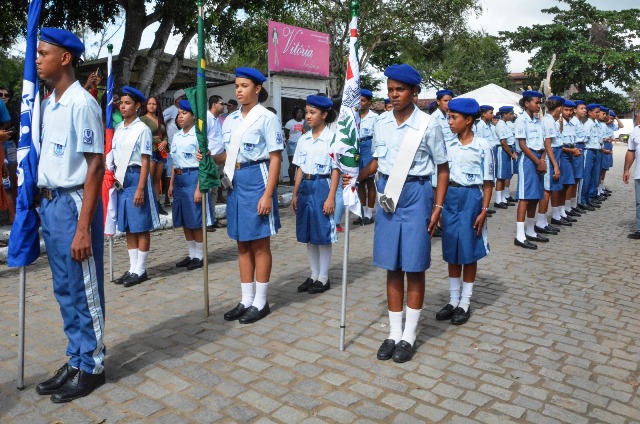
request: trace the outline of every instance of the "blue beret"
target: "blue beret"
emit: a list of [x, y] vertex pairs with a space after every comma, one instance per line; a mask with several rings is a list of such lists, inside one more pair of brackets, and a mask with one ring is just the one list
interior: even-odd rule
[[360, 91], [360, 95], [366, 97], [368, 97], [370, 100], [373, 96], [373, 94], [370, 90], [366, 89], [361, 89]]
[[385, 98], [384, 100], [384, 104], [390, 104], [390, 100], [389, 98]]
[[617, 116], [613, 110], [610, 110], [609, 113], [610, 116], [615, 117]]
[[80, 58], [85, 49], [85, 47], [81, 40], [74, 34], [70, 31], [58, 28], [53, 28], [43, 27], [40, 32], [40, 37], [41, 41], [64, 48], [70, 52], [74, 57]]
[[439, 98], [443, 96], [448, 95], [452, 97], [454, 97], [454, 92], [448, 89], [443, 89], [436, 92], [436, 97]]
[[548, 96], [547, 100], [558, 101], [564, 102], [565, 99], [560, 96], [554, 95], [549, 97]]
[[585, 105], [586, 107], [586, 102], [582, 100], [576, 100], [573, 102], [577, 105], [575, 106], [581, 105]]
[[513, 112], [514, 108], [513, 106], [503, 106], [498, 109], [499, 113], [509, 113]]
[[141, 92], [135, 88], [128, 86], [123, 86], [121, 92], [123, 95], [127, 95], [144, 104], [147, 100], [146, 96]]
[[261, 72], [256, 69], [249, 67], [240, 67], [236, 69], [235, 76], [237, 77], [250, 79], [257, 84], [263, 84], [267, 79]]
[[412, 86], [416, 85], [418, 86], [421, 84], [422, 80], [420, 73], [415, 69], [409, 65], [405, 64], [401, 64], [399, 65], [391, 65], [385, 69], [384, 74], [387, 78], [407, 84]]
[[609, 111], [609, 109], [604, 106], [601, 106], [600, 108], [601, 112], [603, 112], [608, 113]]
[[332, 108], [333, 102], [328, 97], [316, 95], [311, 95], [307, 97], [306, 102], [309, 105], [319, 109], [328, 110]]
[[594, 104], [590, 104], [586, 106], [586, 107], [588, 111], [598, 108], [598, 110], [601, 106], [598, 104], [592, 103]]
[[474, 116], [478, 114], [480, 110], [480, 106], [476, 100], [471, 98], [454, 98], [449, 102], [448, 106], [450, 112], [458, 113], [469, 116]]
[[179, 109], [193, 113], [190, 103], [188, 100], [180, 100], [178, 104]]
[[481, 105], [479, 107], [482, 112], [490, 110], [494, 111], [494, 107], [490, 105]]
[[564, 103], [564, 107], [570, 108], [574, 108], [576, 107], [576, 103], [570, 100], [566, 99]]
[[523, 98], [524, 97], [532, 97], [543, 98], [544, 96], [543, 94], [537, 91], [531, 90], [527, 90], [522, 93]]

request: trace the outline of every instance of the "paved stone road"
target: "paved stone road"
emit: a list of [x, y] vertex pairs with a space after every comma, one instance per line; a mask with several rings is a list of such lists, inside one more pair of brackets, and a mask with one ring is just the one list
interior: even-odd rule
[[[181, 231], [166, 230], [153, 234], [149, 267], [152, 280], [130, 290], [107, 283], [107, 384], [89, 397], [59, 406], [34, 393], [34, 385], [62, 365], [65, 344], [58, 307], [52, 295], [50, 275], [45, 257], [28, 268], [26, 390], [16, 391], [17, 345], [17, 271], [0, 266], [0, 423], [229, 422], [325, 422], [582, 423], [593, 422], [622, 423], [640, 422], [640, 338], [640, 263], [633, 253], [640, 249], [640, 242], [628, 240], [625, 234], [634, 229], [632, 188], [620, 182], [625, 145], [615, 146], [615, 168], [606, 180], [615, 193], [600, 211], [586, 214], [579, 223], [534, 252], [513, 247], [515, 208], [500, 212], [489, 221], [492, 254], [482, 261], [472, 303], [472, 320], [458, 328], [434, 319], [435, 312], [449, 299], [445, 263], [441, 260], [440, 241], [433, 241], [433, 268], [428, 272], [427, 293], [415, 359], [403, 365], [375, 360], [376, 349], [387, 334], [384, 272], [371, 266], [372, 226], [356, 228], [352, 233], [346, 352], [338, 350], [342, 240], [334, 250], [333, 289], [321, 295], [297, 294], [296, 287], [307, 275], [306, 249], [295, 241], [293, 214], [282, 210], [283, 230], [273, 239], [274, 269], [269, 297], [273, 313], [261, 322], [246, 326], [223, 321], [222, 313], [235, 305], [239, 297], [236, 247], [220, 229], [209, 240], [211, 316], [203, 317], [202, 271], [178, 271], [172, 265], [184, 255]], [[117, 262], [127, 263], [126, 247], [119, 241], [114, 249]], [[116, 266], [117, 275], [125, 270], [126, 265]]]

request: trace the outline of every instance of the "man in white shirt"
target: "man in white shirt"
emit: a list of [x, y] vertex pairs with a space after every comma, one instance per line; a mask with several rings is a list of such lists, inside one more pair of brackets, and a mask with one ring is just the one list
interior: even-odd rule
[[636, 162], [634, 179], [635, 183], [636, 213], [636, 231], [632, 233], [628, 234], [628, 238], [633, 239], [640, 240], [640, 156], [640, 113], [636, 117], [636, 124], [631, 133], [628, 142], [628, 149], [625, 158], [623, 177], [623, 183], [629, 184], [630, 168], [634, 161]]

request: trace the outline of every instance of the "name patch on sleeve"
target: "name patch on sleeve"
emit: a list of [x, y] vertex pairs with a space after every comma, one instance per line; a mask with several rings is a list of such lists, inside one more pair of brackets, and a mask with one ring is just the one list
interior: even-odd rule
[[92, 144], [94, 139], [94, 133], [92, 129], [87, 128], [83, 130], [83, 143], [88, 144]]

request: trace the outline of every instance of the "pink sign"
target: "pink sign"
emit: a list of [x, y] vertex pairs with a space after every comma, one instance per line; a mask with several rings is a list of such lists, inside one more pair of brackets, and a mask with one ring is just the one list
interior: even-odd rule
[[330, 76], [329, 67], [329, 56], [330, 50], [328, 34], [288, 25], [272, 21], [269, 21], [268, 31], [269, 35], [268, 51], [269, 61], [269, 70], [276, 72], [286, 72], [307, 74], [326, 77]]

